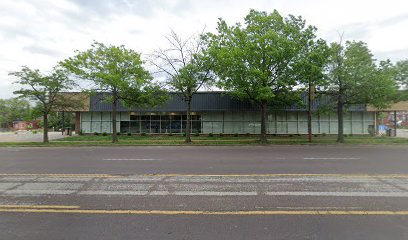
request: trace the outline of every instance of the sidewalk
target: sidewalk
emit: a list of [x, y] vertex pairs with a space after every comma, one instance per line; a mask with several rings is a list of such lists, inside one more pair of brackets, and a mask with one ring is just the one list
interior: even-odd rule
[[[16, 135], [15, 132], [10, 132], [0, 133], [0, 142], [42, 142], [43, 134], [42, 132], [38, 132], [35, 134], [31, 133], [33, 132], [25, 131], [18, 131]], [[49, 140], [54, 140], [66, 137], [66, 135], [62, 135], [61, 132], [49, 132]]]

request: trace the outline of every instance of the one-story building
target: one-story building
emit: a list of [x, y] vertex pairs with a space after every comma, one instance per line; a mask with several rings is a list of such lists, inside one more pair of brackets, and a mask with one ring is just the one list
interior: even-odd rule
[[[193, 96], [191, 108], [192, 113], [191, 122], [191, 132], [206, 134], [260, 134], [261, 119], [259, 107], [247, 101], [240, 101], [223, 92], [199, 92]], [[186, 126], [186, 103], [175, 94], [171, 94], [169, 101], [161, 106], [154, 108], [128, 108], [121, 104], [117, 105], [117, 130], [123, 133], [143, 133], [160, 134], [181, 133]], [[104, 102], [100, 94], [85, 98], [85, 103], [80, 111], [76, 110], [76, 130], [85, 133], [112, 133], [111, 114], [111, 104]], [[280, 108], [271, 106], [268, 112], [267, 134], [307, 134], [307, 118], [306, 95], [303, 99], [304, 103]], [[376, 126], [376, 111], [368, 111], [366, 106], [362, 104], [357, 104], [348, 108], [344, 115], [344, 134], [369, 134]], [[338, 125], [336, 111], [314, 112], [312, 124], [314, 134], [336, 134]], [[315, 111], [326, 105], [330, 101], [328, 97], [323, 96], [312, 101], [312, 110]]]

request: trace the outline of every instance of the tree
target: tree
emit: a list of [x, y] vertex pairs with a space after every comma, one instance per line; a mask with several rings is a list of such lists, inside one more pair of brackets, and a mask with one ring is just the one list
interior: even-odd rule
[[328, 77], [329, 84], [327, 89], [329, 94], [335, 98], [338, 117], [338, 132], [337, 141], [341, 143], [344, 142], [343, 127], [343, 114], [345, 109], [352, 104], [370, 104], [376, 107], [381, 108], [386, 107], [394, 98], [397, 91], [397, 85], [395, 79], [395, 69], [389, 61], [383, 61], [377, 66], [370, 51], [364, 42], [347, 41], [344, 47], [341, 43], [332, 43]]
[[2, 123], [8, 127], [11, 127], [12, 122], [16, 120], [22, 120], [26, 121], [31, 120], [30, 116], [31, 108], [29, 102], [25, 99], [13, 98], [9, 98], [11, 99], [0, 99], [0, 123]]
[[396, 72], [396, 78], [397, 82], [403, 86], [408, 87], [408, 60], [402, 60], [397, 62], [395, 67], [396, 67], [397, 74]]
[[38, 102], [43, 118], [43, 124], [44, 128], [43, 137], [43, 142], [48, 144], [48, 115], [56, 109], [63, 109], [72, 106], [73, 102], [69, 99], [66, 99], [63, 94], [59, 94], [63, 91], [71, 90], [75, 85], [74, 81], [70, 80], [67, 75], [66, 71], [56, 66], [51, 73], [47, 75], [42, 75], [38, 69], [33, 70], [24, 65], [20, 71], [16, 72], [12, 72], [8, 75], [13, 75], [19, 79], [15, 83], [25, 86], [13, 93], [22, 98], [26, 98], [34, 100]]
[[326, 65], [328, 61], [329, 53], [329, 48], [324, 40], [319, 39], [315, 41], [313, 40], [308, 41], [306, 46], [304, 47], [301, 55], [296, 66], [296, 71], [298, 79], [298, 82], [302, 84], [307, 90], [308, 128], [308, 138], [309, 142], [312, 142], [312, 101], [315, 97], [315, 92], [319, 87], [323, 87], [327, 84], [325, 80], [324, 74], [324, 70]]
[[187, 104], [186, 108], [187, 122], [185, 131], [186, 135], [185, 142], [187, 143], [191, 142], [190, 133], [191, 135], [191, 104], [194, 94], [201, 88], [205, 86], [208, 87], [212, 82], [213, 78], [208, 60], [203, 53], [205, 46], [205, 42], [198, 36], [193, 36], [184, 40], [172, 30], [170, 35], [166, 37], [169, 45], [168, 48], [158, 50], [153, 53], [151, 63], [158, 69], [159, 73], [164, 74], [167, 78], [166, 82], [170, 89], [181, 97]]
[[107, 46], [102, 43], [94, 42], [89, 50], [83, 52], [77, 51], [75, 56], [65, 60], [59, 63], [73, 74], [84, 80], [89, 80], [94, 84], [90, 90], [90, 94], [101, 93], [102, 100], [112, 105], [112, 143], [118, 142], [117, 133], [117, 122], [116, 117], [118, 104], [121, 102], [128, 106], [154, 106], [162, 102], [166, 99], [166, 95], [164, 91], [160, 89], [160, 86], [152, 82], [152, 78], [149, 72], [144, 69], [140, 54], [123, 46], [115, 46], [111, 45]]
[[261, 143], [267, 143], [266, 133], [267, 111], [269, 106], [287, 105], [299, 100], [299, 96], [294, 90], [298, 83], [295, 71], [302, 62], [300, 60], [308, 43], [316, 38], [315, 34], [316, 28], [311, 26], [307, 26], [303, 18], [290, 15], [286, 18], [282, 17], [276, 10], [269, 14], [265, 12], [251, 10], [245, 18], [245, 24], [242, 25], [238, 23], [233, 26], [228, 26], [224, 20], [220, 19], [218, 23], [218, 34], [207, 34], [205, 38], [209, 41], [208, 53], [214, 62], [214, 70], [219, 79], [219, 86], [228, 91], [234, 96], [242, 100], [249, 100], [260, 107], [261, 113]]

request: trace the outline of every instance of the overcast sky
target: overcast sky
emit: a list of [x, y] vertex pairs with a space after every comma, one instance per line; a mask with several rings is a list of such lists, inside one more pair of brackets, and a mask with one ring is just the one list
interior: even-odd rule
[[319, 36], [330, 42], [338, 40], [339, 33], [344, 33], [344, 38], [365, 41], [377, 59], [390, 59], [394, 61], [408, 58], [408, 0], [402, 0], [267, 0], [0, 0], [0, 98], [13, 97], [12, 91], [19, 87], [12, 84], [15, 79], [8, 75], [9, 72], [19, 70], [22, 64], [48, 72], [58, 61], [73, 55], [74, 50], [83, 50], [88, 49], [93, 40], [116, 45], [122, 44], [143, 54], [148, 54], [164, 44], [164, 36], [172, 29], [184, 36], [199, 32], [205, 27], [207, 31], [214, 31], [218, 18], [222, 17], [230, 24], [243, 21], [243, 17], [252, 9], [272, 12], [275, 8], [283, 15], [301, 15], [309, 24], [317, 27]]

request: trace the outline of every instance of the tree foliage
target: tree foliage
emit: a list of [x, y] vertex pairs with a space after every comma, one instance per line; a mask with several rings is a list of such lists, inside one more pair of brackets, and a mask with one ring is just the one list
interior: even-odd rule
[[22, 120], [27, 121], [31, 120], [30, 111], [31, 113], [31, 108], [29, 103], [30, 102], [25, 99], [13, 98], [9, 98], [11, 99], [0, 99], [0, 123], [3, 123], [10, 127], [13, 121], [18, 120]]
[[266, 128], [267, 108], [272, 105], [275, 107], [288, 105], [300, 99], [295, 87], [299, 85], [299, 78], [297, 70], [308, 68], [301, 65], [306, 63], [307, 49], [316, 38], [315, 34], [316, 28], [312, 26], [307, 26], [303, 18], [290, 15], [284, 19], [276, 10], [270, 13], [251, 10], [245, 18], [245, 23], [230, 26], [221, 18], [218, 23], [217, 34], [207, 34], [206, 38], [209, 43], [208, 53], [214, 63], [214, 70], [220, 80], [218, 85], [242, 100], [249, 100], [258, 105], [261, 110], [261, 142], [266, 143]]
[[352, 104], [370, 104], [379, 108], [384, 108], [394, 99], [398, 88], [395, 79], [395, 69], [389, 61], [382, 61], [377, 65], [370, 50], [364, 42], [347, 41], [345, 45], [337, 43], [332, 43], [331, 47], [332, 51], [330, 59], [328, 76], [329, 84], [327, 89], [329, 94], [333, 96], [337, 103], [338, 123], [338, 142], [344, 142], [343, 131], [343, 113], [345, 109]]
[[48, 142], [48, 116], [52, 111], [72, 107], [73, 103], [71, 99], [67, 99], [61, 92], [70, 90], [75, 86], [75, 82], [68, 78], [66, 71], [58, 67], [54, 68], [50, 74], [44, 75], [37, 69], [33, 70], [24, 65], [20, 71], [13, 72], [9, 73], [19, 79], [15, 83], [24, 86], [19, 90], [18, 90], [13, 93], [19, 95], [19, 97], [33, 100], [38, 103], [39, 109], [43, 116], [44, 128], [43, 142]]
[[115, 46], [111, 45], [107, 46], [102, 43], [94, 42], [91, 48], [83, 52], [77, 51], [75, 56], [61, 62], [61, 65], [75, 75], [84, 80], [90, 80], [93, 84], [92, 88], [88, 89], [91, 94], [100, 93], [105, 102], [112, 104], [112, 142], [118, 142], [117, 135], [116, 112], [120, 102], [130, 107], [134, 106], [141, 107], [154, 106], [163, 102], [167, 98], [165, 93], [158, 85], [153, 82], [150, 73], [144, 69], [140, 54], [123, 46]]
[[214, 78], [211, 71], [211, 64], [203, 53], [205, 49], [205, 42], [198, 36], [192, 36], [186, 39], [183, 39], [172, 30], [171, 34], [166, 37], [168, 43], [168, 47], [155, 51], [152, 55], [151, 63], [157, 68], [159, 73], [163, 74], [166, 78], [166, 83], [170, 90], [177, 94], [187, 103], [186, 110], [187, 116], [186, 137], [185, 142], [191, 142], [190, 134], [191, 132], [191, 122], [190, 120], [191, 104], [194, 94], [203, 87], [207, 87], [211, 85]]

